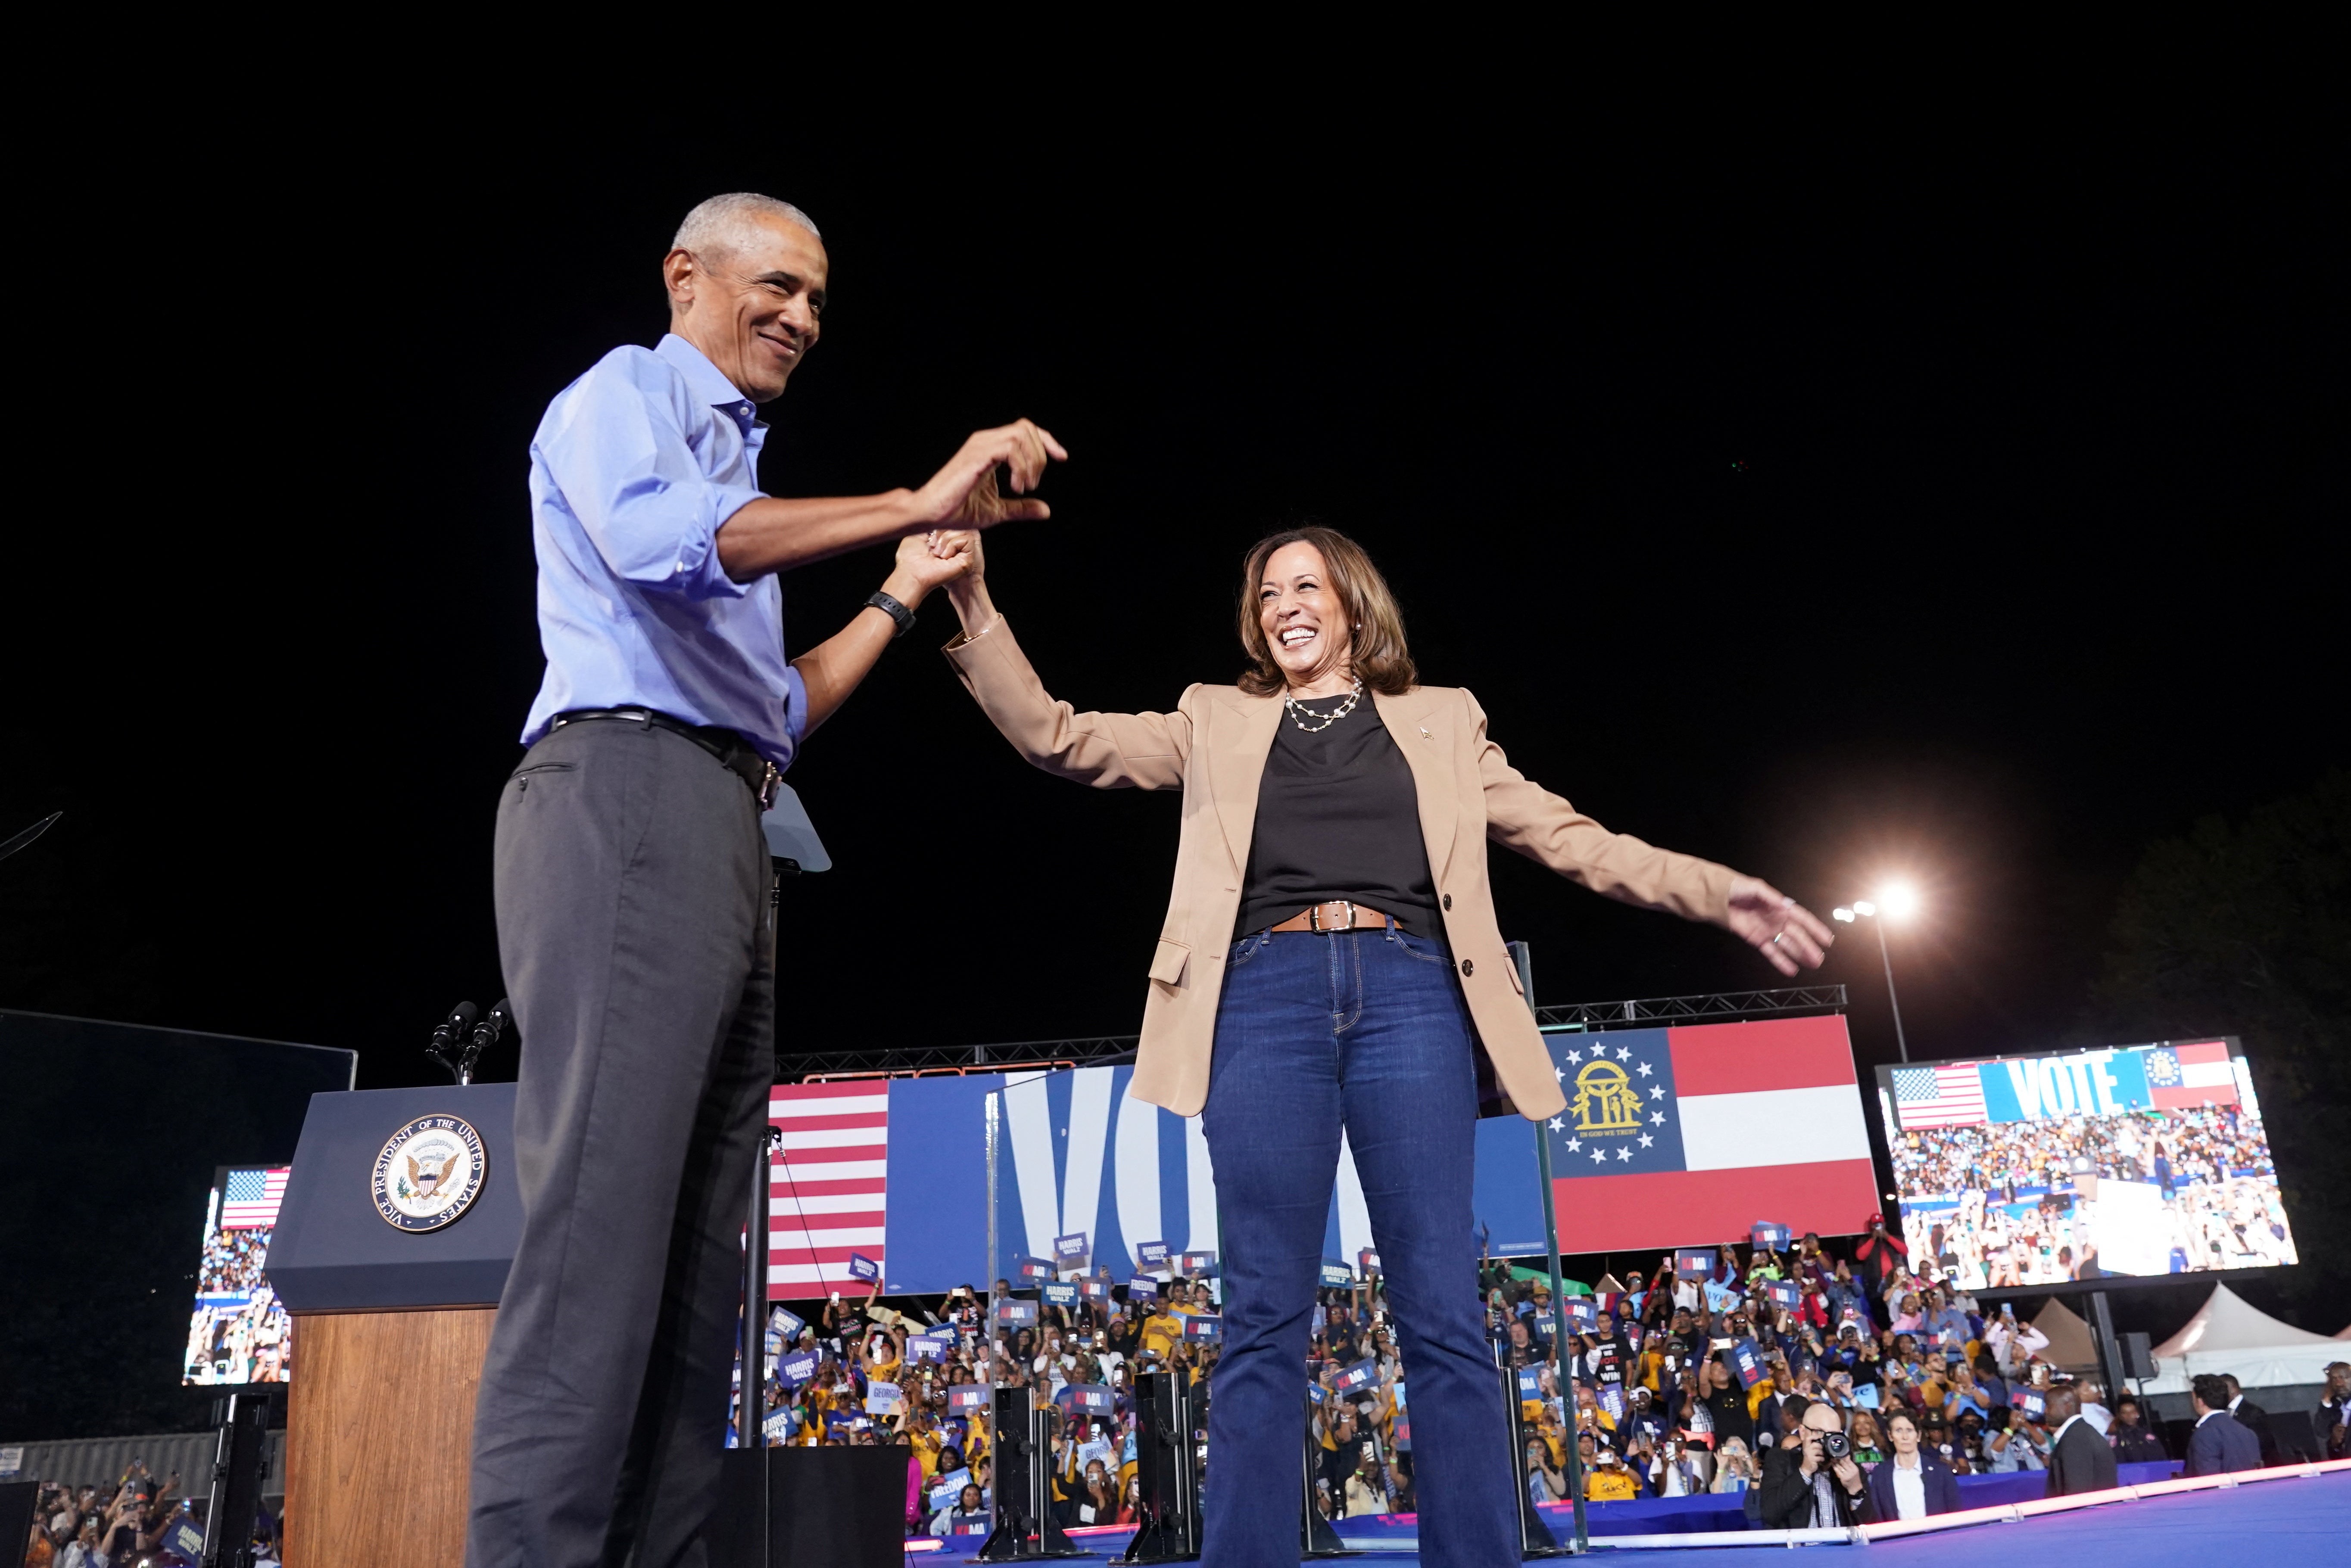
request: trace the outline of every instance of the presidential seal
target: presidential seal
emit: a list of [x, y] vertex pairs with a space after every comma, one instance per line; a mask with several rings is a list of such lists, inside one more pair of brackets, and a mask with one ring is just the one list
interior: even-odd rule
[[421, 1116], [396, 1130], [383, 1146], [372, 1168], [371, 1199], [380, 1217], [397, 1229], [412, 1232], [433, 1231], [459, 1219], [480, 1195], [486, 1173], [486, 1153], [479, 1133], [465, 1120], [452, 1115]]

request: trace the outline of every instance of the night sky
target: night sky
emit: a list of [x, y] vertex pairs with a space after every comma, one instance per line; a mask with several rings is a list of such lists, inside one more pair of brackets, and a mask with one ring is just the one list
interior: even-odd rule
[[[548, 400], [612, 346], [664, 331], [657, 265], [684, 209], [716, 191], [757, 188], [798, 202], [823, 227], [833, 266], [824, 338], [778, 404], [761, 477], [775, 494], [829, 494], [920, 483], [972, 428], [1032, 416], [1071, 450], [1042, 488], [1056, 515], [990, 535], [991, 585], [1050, 690], [1084, 708], [1158, 708], [1241, 667], [1232, 620], [1240, 553], [1264, 531], [1313, 519], [1361, 539], [1396, 586], [1424, 679], [1472, 689], [1515, 764], [1612, 826], [1768, 877], [1823, 912], [1903, 873], [1928, 902], [1893, 948], [1913, 1057], [2032, 1049], [2074, 1039], [2121, 880], [2151, 841], [2300, 790], [2345, 762], [2341, 581], [2316, 545], [2343, 521], [2339, 184], [2309, 151], [2239, 142], [1777, 145], [1769, 134], [1711, 138], [1701, 154], [1636, 136], [1312, 131], [1225, 148], [1063, 136], [1053, 168], [1027, 169], [874, 118], [825, 128], [737, 126], [660, 147], [473, 143], [462, 157], [384, 134], [329, 182], [273, 172], [259, 144], [223, 180], [203, 139], [157, 150], [151, 203], [42, 335], [34, 459], [51, 499], [16, 510], [1, 835], [61, 806], [66, 819], [0, 873], [0, 1006], [358, 1048], [360, 1087], [432, 1081], [421, 1045], [451, 1002], [501, 995], [489, 890], [493, 810], [539, 675], [525, 482], [528, 438]], [[955, 628], [942, 596], [791, 773], [837, 864], [787, 893], [782, 1047], [1040, 1039], [1135, 1029], [1177, 833], [1175, 796], [1084, 792], [1031, 771], [996, 736], [935, 651]], [[1531, 941], [1539, 997], [1553, 1003], [1779, 983], [1727, 934], [1609, 904], [1501, 852], [1494, 877], [1504, 934]], [[879, 547], [788, 576], [787, 630], [796, 650], [836, 630], [887, 571]], [[1863, 1076], [1895, 1052], [1875, 942], [1846, 937], [1821, 978], [1848, 985]], [[153, 324], [143, 349], [99, 323], [110, 314]]]

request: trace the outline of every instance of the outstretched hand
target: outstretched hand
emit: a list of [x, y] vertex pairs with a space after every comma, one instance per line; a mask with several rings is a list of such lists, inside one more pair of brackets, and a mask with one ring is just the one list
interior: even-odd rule
[[1828, 927], [1792, 898], [1756, 877], [1735, 876], [1729, 898], [1729, 928], [1759, 950], [1783, 976], [1794, 977], [1802, 968], [1819, 969], [1835, 939]]
[[1068, 459], [1068, 453], [1049, 432], [1025, 418], [1007, 426], [974, 432], [950, 462], [915, 493], [918, 514], [935, 528], [983, 529], [1006, 521], [1043, 519], [1050, 510], [1040, 499], [1007, 499], [999, 491], [996, 472], [1000, 465], [1008, 470], [1014, 496], [1024, 496], [1040, 483], [1048, 461]]

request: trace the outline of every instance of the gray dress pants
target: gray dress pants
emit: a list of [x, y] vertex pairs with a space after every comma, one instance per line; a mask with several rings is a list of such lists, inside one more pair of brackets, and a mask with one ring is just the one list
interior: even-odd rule
[[536, 743], [504, 788], [496, 837], [496, 905], [502, 965], [522, 1040], [513, 1161], [526, 1218], [479, 1386], [466, 1556], [470, 1568], [702, 1568], [705, 1528], [716, 1506], [740, 1296], [741, 1228], [773, 1070], [774, 947], [769, 868], [754, 796], [741, 779], [688, 738], [623, 720], [567, 724]]

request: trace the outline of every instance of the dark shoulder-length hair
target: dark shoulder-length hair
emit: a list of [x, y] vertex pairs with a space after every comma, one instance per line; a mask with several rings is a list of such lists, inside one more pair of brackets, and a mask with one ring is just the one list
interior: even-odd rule
[[1238, 634], [1251, 665], [1237, 681], [1242, 691], [1257, 697], [1278, 694], [1287, 688], [1283, 673], [1273, 659], [1259, 619], [1258, 592], [1270, 556], [1294, 542], [1311, 544], [1324, 558], [1330, 588], [1337, 593], [1351, 627], [1351, 666], [1367, 688], [1384, 695], [1402, 695], [1416, 685], [1416, 670], [1408, 653], [1402, 615], [1385, 581], [1363, 548], [1346, 535], [1325, 526], [1305, 526], [1275, 533], [1253, 545], [1245, 558], [1238, 617]]

